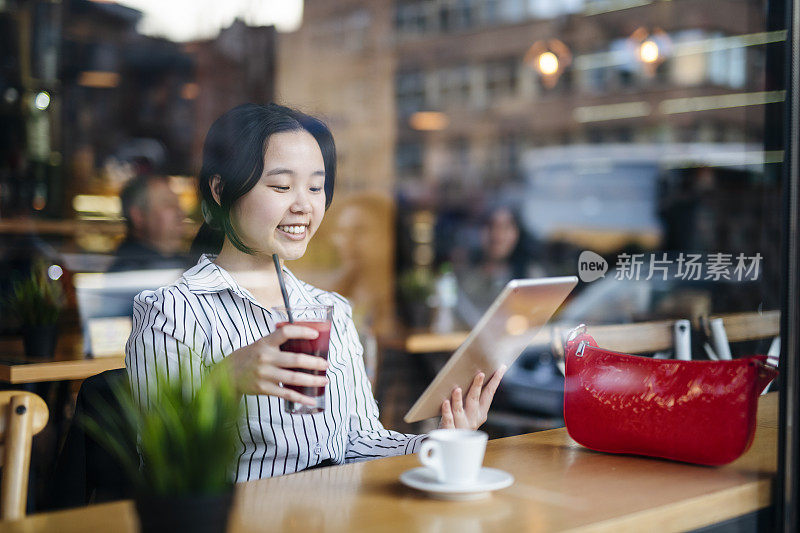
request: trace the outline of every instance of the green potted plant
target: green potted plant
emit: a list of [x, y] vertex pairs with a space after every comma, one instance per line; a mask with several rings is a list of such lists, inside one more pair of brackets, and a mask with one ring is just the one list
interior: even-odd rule
[[16, 281], [13, 285], [11, 293], [6, 303], [7, 311], [20, 323], [26, 357], [52, 357], [54, 353], [57, 339], [57, 322], [64, 304], [64, 295], [60, 283], [49, 278], [46, 264], [42, 262], [36, 262], [27, 278]]
[[205, 375], [200, 386], [192, 395], [184, 384], [161, 375], [157, 377], [159, 391], [150, 397], [149, 406], [141, 406], [126, 384], [116, 388], [114, 395], [119, 405], [112, 406], [100, 401], [96, 402], [99, 414], [97, 418], [85, 417], [79, 421], [90, 435], [117, 459], [128, 477], [133, 488], [142, 532], [167, 532], [186, 531], [214, 533], [225, 532], [234, 492], [233, 473], [237, 463], [238, 424], [241, 414], [241, 398], [227, 369], [218, 365]]

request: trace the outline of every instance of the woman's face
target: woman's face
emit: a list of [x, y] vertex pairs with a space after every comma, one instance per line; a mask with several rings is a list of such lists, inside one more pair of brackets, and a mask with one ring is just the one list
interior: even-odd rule
[[507, 259], [513, 251], [519, 238], [519, 230], [510, 211], [504, 208], [496, 211], [491, 215], [485, 235], [487, 253], [490, 258], [497, 261]]
[[305, 130], [273, 134], [269, 137], [264, 158], [264, 169], [260, 181], [246, 194], [239, 199], [230, 211], [234, 229], [245, 244], [261, 253], [269, 255], [276, 253], [284, 260], [299, 259], [305, 253], [308, 243], [319, 227], [324, 216], [326, 196], [324, 189], [325, 178], [323, 157], [317, 141]]

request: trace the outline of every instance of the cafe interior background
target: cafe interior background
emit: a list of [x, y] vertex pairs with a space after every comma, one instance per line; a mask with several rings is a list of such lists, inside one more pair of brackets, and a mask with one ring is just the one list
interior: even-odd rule
[[[118, 193], [140, 171], [166, 175], [187, 216], [181, 227], [185, 251], [202, 220], [195, 187], [204, 136], [214, 118], [238, 103], [279, 101], [324, 117], [335, 137], [340, 161], [334, 202], [305, 258], [289, 266], [303, 279], [351, 298], [385, 425], [413, 431], [425, 428], [403, 425], [402, 416], [448, 354], [408, 354], [401, 347], [409, 334], [431, 332], [444, 337], [470, 329], [454, 297], [482, 275], [476, 260], [488, 247], [487, 216], [503, 206], [518, 213], [527, 272], [540, 276], [577, 275], [580, 253], [590, 250], [609, 264], [604, 278], [582, 282], [552, 320], [565, 325], [688, 319], [698, 326], [704, 317], [739, 312], [765, 312], [781, 309], [782, 248], [785, 226], [782, 187], [784, 83], [781, 54], [787, 38], [784, 7], [761, 0], [323, 0], [200, 2], [0, 0], [0, 291], [5, 295], [42, 258], [65, 289], [69, 303], [58, 324], [63, 335], [83, 328], [74, 282], [76, 274], [104, 272], [126, 232]], [[543, 349], [528, 355], [511, 373], [486, 426], [492, 437], [562, 426], [559, 408], [562, 383], [555, 355]], [[697, 280], [681, 271], [680, 254], [699, 254], [705, 269]], [[58, 437], [44, 435], [35, 442], [39, 453], [54, 454]], [[6, 314], [0, 323], [3, 338], [18, 337], [19, 326]], [[641, 259], [639, 270], [624, 269], [625, 258]], [[734, 346], [737, 353], [766, 346]]]

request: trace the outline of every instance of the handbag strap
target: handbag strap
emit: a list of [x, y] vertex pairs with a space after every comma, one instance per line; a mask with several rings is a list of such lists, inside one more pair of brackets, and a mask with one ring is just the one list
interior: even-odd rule
[[566, 336], [566, 342], [568, 343], [572, 341], [581, 335], [586, 333], [587, 329], [586, 324], [582, 323], [569, 331]]

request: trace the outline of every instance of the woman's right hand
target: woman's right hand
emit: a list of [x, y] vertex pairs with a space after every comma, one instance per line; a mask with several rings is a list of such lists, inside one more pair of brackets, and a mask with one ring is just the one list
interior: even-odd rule
[[328, 377], [297, 371], [297, 369], [315, 370], [325, 372], [329, 363], [323, 358], [305, 354], [280, 351], [280, 345], [291, 339], [316, 339], [319, 334], [315, 329], [296, 325], [287, 325], [249, 345], [232, 352], [222, 363], [228, 365], [239, 391], [244, 394], [272, 395], [294, 402], [309, 405], [315, 405], [315, 400], [310, 397], [286, 387], [286, 385], [309, 387], [325, 387], [328, 382]]

